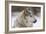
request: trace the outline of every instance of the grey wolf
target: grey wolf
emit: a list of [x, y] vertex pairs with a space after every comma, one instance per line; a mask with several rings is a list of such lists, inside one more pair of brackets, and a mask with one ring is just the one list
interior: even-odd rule
[[32, 8], [24, 8], [17, 16], [16, 20], [14, 22], [14, 26], [12, 27], [32, 27], [34, 25], [32, 24], [38, 21], [36, 20], [34, 14], [32, 10]]

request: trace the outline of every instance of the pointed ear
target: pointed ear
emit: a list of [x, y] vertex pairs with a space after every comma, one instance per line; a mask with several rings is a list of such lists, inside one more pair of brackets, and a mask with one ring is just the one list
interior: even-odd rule
[[21, 14], [24, 14], [25, 13], [23, 9], [21, 12]]
[[22, 9], [22, 13], [25, 13], [24, 9], [23, 11]]
[[26, 9], [24, 9], [24, 14], [26, 14]]

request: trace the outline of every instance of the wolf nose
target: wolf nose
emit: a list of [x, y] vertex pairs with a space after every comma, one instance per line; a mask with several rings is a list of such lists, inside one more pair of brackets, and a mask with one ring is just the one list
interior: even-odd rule
[[32, 23], [36, 23], [38, 21], [36, 20]]

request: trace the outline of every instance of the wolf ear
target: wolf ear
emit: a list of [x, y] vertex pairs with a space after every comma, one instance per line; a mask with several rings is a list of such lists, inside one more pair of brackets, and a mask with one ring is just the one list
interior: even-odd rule
[[25, 14], [25, 11], [23, 10], [22, 9], [21, 14]]
[[22, 14], [24, 14], [25, 16], [26, 12], [26, 9], [24, 9], [23, 11], [22, 9]]

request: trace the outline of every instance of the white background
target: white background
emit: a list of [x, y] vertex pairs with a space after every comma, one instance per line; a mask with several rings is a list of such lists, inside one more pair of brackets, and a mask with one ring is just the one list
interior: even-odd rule
[[[5, 34], [5, 0], [0, 0], [0, 34]], [[17, 34], [46, 34], [46, 31], [45, 32], [28, 32], [28, 33], [17, 33]], [[31, 2], [33, 1], [33, 2], [45, 2], [46, 3], [46, 0], [25, 0], [25, 1], [30, 1]], [[46, 10], [45, 10], [45, 14], [46, 14]], [[46, 18], [46, 15], [45, 15]], [[23, 1], [24, 1], [24, 0]], [[46, 7], [45, 7], [46, 8]], [[46, 29], [45, 30], [46, 30]]]

